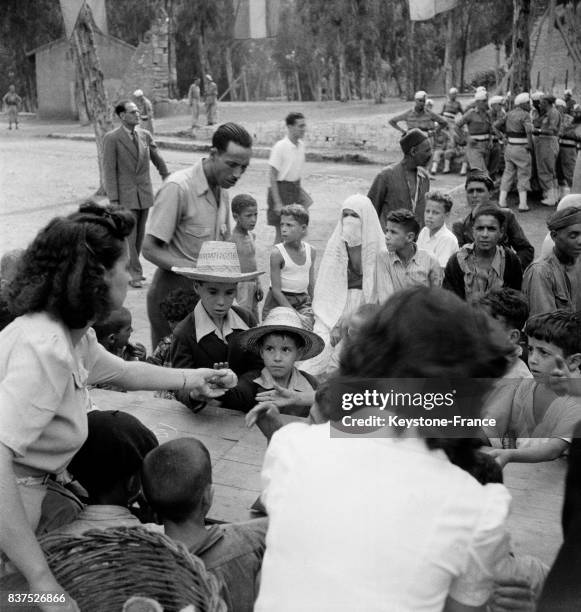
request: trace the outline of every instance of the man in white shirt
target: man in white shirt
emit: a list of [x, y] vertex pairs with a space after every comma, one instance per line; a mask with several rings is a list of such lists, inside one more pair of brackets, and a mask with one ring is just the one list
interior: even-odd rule
[[281, 243], [280, 224], [280, 212], [283, 206], [289, 204], [300, 204], [307, 208], [312, 204], [312, 198], [301, 188], [301, 178], [305, 161], [305, 148], [303, 140], [306, 128], [306, 123], [303, 113], [292, 112], [288, 114], [285, 120], [288, 132], [287, 136], [279, 141], [272, 147], [269, 159], [270, 175], [268, 194], [267, 199], [268, 203], [267, 218], [268, 225], [275, 227], [276, 234], [274, 244]]
[[426, 205], [424, 215], [424, 221], [425, 225], [420, 232], [417, 241], [417, 248], [426, 251], [436, 259], [442, 269], [446, 266], [448, 260], [453, 254], [459, 250], [458, 241], [453, 232], [447, 227], [446, 222], [452, 207], [453, 201], [449, 195], [436, 191], [426, 193]]

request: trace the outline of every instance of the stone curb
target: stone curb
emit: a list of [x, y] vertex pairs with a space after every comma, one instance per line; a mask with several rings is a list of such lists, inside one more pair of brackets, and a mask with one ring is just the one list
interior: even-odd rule
[[[383, 156], [371, 156], [360, 152], [338, 151], [326, 151], [319, 149], [307, 151], [306, 156], [307, 161], [316, 162], [329, 162], [340, 163], [377, 165], [384, 166], [396, 159], [389, 159], [387, 155]], [[169, 139], [161, 137], [156, 139], [158, 146], [162, 149], [197, 152], [208, 152], [210, 149], [210, 144], [198, 141], [186, 141], [182, 139], [174, 138]], [[64, 133], [55, 132], [48, 134], [48, 138], [93, 142], [95, 138], [94, 134]], [[253, 149], [253, 156], [257, 158], [269, 159], [270, 151], [270, 147], [256, 146]]]

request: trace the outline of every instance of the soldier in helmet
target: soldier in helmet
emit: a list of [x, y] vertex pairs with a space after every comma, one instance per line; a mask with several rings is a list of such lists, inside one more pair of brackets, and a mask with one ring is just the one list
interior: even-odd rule
[[514, 108], [495, 122], [494, 127], [505, 135], [507, 140], [504, 156], [505, 166], [501, 181], [501, 188], [499, 200], [499, 206], [505, 208], [507, 204], [507, 196], [516, 178], [519, 200], [519, 211], [529, 211], [527, 200], [527, 193], [530, 189], [530, 182], [532, 167], [531, 149], [532, 145], [531, 137], [532, 125], [530, 114], [530, 96], [527, 92], [517, 95], [514, 101]]
[[[447, 128], [447, 123], [445, 119], [431, 111], [426, 109], [427, 95], [425, 91], [419, 91], [415, 93], [414, 99], [415, 103], [413, 108], [393, 117], [389, 122], [391, 126], [398, 130], [404, 135], [410, 130], [416, 128], [422, 130], [426, 135], [431, 136], [434, 131], [434, 124], [437, 123], [441, 130]], [[401, 122], [406, 122], [407, 129], [404, 129], [397, 124]]]
[[489, 163], [493, 132], [492, 122], [488, 106], [488, 97], [486, 91], [480, 90], [475, 94], [474, 101], [475, 105], [467, 111], [464, 114], [456, 123], [459, 127], [467, 126], [469, 134], [467, 152], [467, 159], [468, 165], [471, 170], [478, 170], [486, 173]]

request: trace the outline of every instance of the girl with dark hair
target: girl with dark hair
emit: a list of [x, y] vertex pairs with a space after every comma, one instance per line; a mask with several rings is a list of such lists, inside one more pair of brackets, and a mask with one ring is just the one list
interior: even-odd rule
[[127, 362], [107, 352], [97, 341], [90, 324], [106, 318], [111, 311], [121, 307], [126, 296], [129, 278], [127, 238], [134, 224], [130, 212], [88, 204], [67, 218], [55, 218], [42, 230], [24, 253], [7, 291], [8, 307], [18, 317], [0, 333], [0, 529], [0, 562], [8, 560], [23, 573], [33, 592], [61, 592], [33, 535], [39, 519], [47, 481], [51, 476], [63, 472], [87, 437], [87, 411], [91, 408], [86, 384], [112, 383], [125, 389], [187, 389], [198, 395], [216, 397], [224, 393], [224, 388], [236, 385], [236, 376], [229, 370], [174, 370], [137, 362]]
[[[474, 458], [474, 442], [432, 437], [436, 434], [413, 427], [405, 429], [386, 426], [375, 438], [340, 433], [336, 428], [346, 414], [354, 417], [369, 414], [363, 407], [346, 412], [330, 405], [331, 423], [316, 425], [292, 423], [275, 432], [266, 453], [262, 474], [264, 488], [262, 498], [269, 516], [268, 544], [262, 567], [261, 587], [255, 610], [323, 610], [474, 611], [483, 609], [492, 591], [494, 566], [508, 553], [508, 539], [504, 525], [509, 509], [509, 494], [502, 484], [483, 485], [447, 458], [466, 468]], [[396, 293], [348, 340], [341, 356], [341, 376], [351, 385], [359, 381], [358, 391], [375, 389], [380, 378], [390, 386], [416, 379], [417, 391], [426, 391], [428, 380], [470, 379], [470, 398], [456, 414], [478, 418], [484, 395], [492, 383], [482, 379], [503, 375], [512, 349], [495, 324], [451, 293], [442, 290], [417, 287]], [[409, 407], [393, 407], [385, 416], [410, 417]]]

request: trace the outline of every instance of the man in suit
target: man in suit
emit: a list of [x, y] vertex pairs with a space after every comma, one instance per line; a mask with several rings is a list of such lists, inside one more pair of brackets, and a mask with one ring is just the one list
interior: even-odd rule
[[121, 126], [105, 135], [104, 142], [104, 168], [105, 186], [110, 202], [131, 210], [136, 220], [135, 228], [129, 238], [131, 286], [135, 288], [142, 288], [143, 272], [139, 257], [145, 233], [145, 227], [149, 209], [153, 204], [153, 191], [150, 177], [149, 164], [150, 158], [163, 180], [170, 174], [150, 132], [137, 127], [140, 122], [140, 115], [137, 106], [132, 102], [124, 100], [116, 104], [115, 111], [121, 121]]

